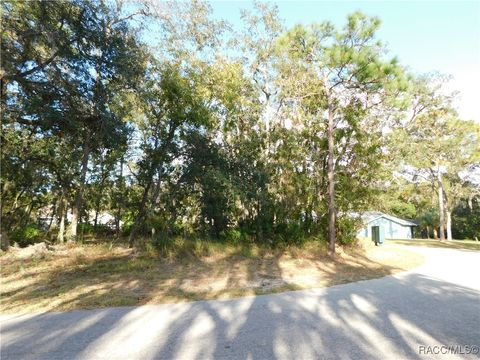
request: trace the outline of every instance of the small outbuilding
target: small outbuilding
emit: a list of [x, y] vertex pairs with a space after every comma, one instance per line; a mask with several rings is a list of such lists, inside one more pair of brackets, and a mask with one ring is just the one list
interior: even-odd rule
[[418, 225], [411, 221], [402, 219], [397, 217], [380, 212], [367, 212], [360, 215], [363, 223], [363, 227], [357, 234], [358, 237], [371, 238], [373, 241], [383, 243], [385, 239], [413, 239], [414, 227]]

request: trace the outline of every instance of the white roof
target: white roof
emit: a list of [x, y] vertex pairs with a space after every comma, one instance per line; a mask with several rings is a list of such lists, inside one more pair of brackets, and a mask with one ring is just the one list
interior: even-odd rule
[[365, 225], [377, 219], [382, 217], [402, 225], [407, 226], [418, 226], [414, 222], [406, 220], [390, 215], [380, 212], [375, 212], [371, 211], [373, 212], [366, 212], [360, 215]]

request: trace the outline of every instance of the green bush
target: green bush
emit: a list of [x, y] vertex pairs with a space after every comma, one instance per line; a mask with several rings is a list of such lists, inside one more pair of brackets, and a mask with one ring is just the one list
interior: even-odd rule
[[280, 242], [289, 245], [294, 245], [292, 244], [298, 245], [302, 244], [305, 240], [305, 231], [301, 224], [293, 222], [295, 223], [291, 223], [285, 224], [287, 223], [277, 225], [276, 230], [275, 228], [276, 236]]
[[357, 239], [357, 232], [359, 228], [359, 220], [353, 218], [347, 217], [338, 217], [337, 227], [338, 225], [337, 235], [339, 243], [345, 245], [350, 245], [355, 243]]
[[80, 234], [93, 234], [95, 231], [94, 226], [88, 223], [82, 223], [77, 225], [77, 233]]
[[[127, 219], [123, 224], [121, 227], [121, 232], [123, 236], [129, 236], [133, 228], [135, 221], [134, 219]], [[147, 236], [147, 237], [151, 235], [151, 228], [147, 222], [142, 222], [137, 230], [137, 234], [140, 236]]]
[[177, 259], [196, 258], [208, 255], [211, 250], [211, 245], [209, 239], [195, 238], [186, 238], [179, 236], [171, 237], [164, 232], [158, 234], [152, 239], [150, 241], [146, 240], [146, 248], [149, 253], [155, 253], [161, 257], [168, 258], [179, 258]]
[[106, 235], [112, 232], [112, 229], [106, 225], [101, 224], [97, 224], [96, 228], [93, 224], [87, 223], [80, 223], [82, 224], [78, 224], [77, 231], [78, 234], [85, 235], [94, 235], [92, 234], [101, 235]]
[[[156, 233], [169, 231], [169, 234], [175, 233], [176, 229], [164, 216], [155, 214], [147, 217], [139, 226], [137, 230], [137, 236], [151, 237], [153, 228]], [[133, 226], [135, 222], [135, 218], [133, 215], [129, 215], [124, 218], [124, 222], [121, 229], [123, 236], [129, 236], [132, 230]]]
[[238, 244], [247, 238], [247, 235], [242, 232], [241, 230], [237, 229], [230, 229], [225, 232], [224, 236], [226, 241], [233, 244]]
[[11, 241], [17, 243], [20, 247], [25, 247], [41, 241], [42, 237], [45, 236], [45, 232], [40, 229], [36, 224], [30, 224], [14, 231], [9, 234]]
[[134, 221], [132, 220], [128, 220], [124, 222], [121, 228], [121, 232], [123, 236], [129, 236], [133, 227]]
[[172, 239], [164, 234], [165, 233], [160, 233], [153, 238], [151, 242], [155, 249], [157, 249], [160, 255], [164, 256], [168, 256], [169, 251], [173, 244], [173, 239]]

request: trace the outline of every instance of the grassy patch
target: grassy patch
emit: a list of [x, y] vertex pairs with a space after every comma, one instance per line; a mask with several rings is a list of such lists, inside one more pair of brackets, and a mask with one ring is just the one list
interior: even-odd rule
[[39, 259], [23, 258], [7, 253], [0, 258], [1, 272], [1, 312], [22, 312], [64, 310], [198, 300], [203, 299], [226, 298], [327, 286], [380, 277], [417, 266], [423, 261], [421, 256], [407, 250], [388, 246], [376, 247], [367, 242], [348, 249], [339, 248], [338, 257], [334, 262], [327, 257], [325, 245], [313, 240], [301, 246], [289, 246], [278, 250], [252, 244], [226, 244], [196, 240], [177, 239], [175, 247], [164, 249], [161, 256], [153, 249], [137, 252], [122, 246], [87, 245], [58, 246]]
[[411, 240], [387, 240], [388, 243], [402, 245], [416, 246], [427, 247], [446, 248], [459, 249], [476, 250], [480, 250], [480, 242], [469, 240], [462, 240], [442, 241], [436, 240], [416, 239]]

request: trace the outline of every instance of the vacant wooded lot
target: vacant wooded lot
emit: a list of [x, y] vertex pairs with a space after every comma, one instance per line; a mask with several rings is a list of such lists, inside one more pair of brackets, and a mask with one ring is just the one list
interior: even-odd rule
[[[443, 253], [408, 246], [478, 249], [477, 243], [466, 241], [480, 238], [480, 123], [459, 113], [449, 76], [438, 72], [421, 74], [400, 61], [379, 36], [381, 19], [355, 10], [338, 23], [326, 19], [296, 24], [283, 20], [277, 5], [266, 2], [249, 2], [233, 24], [212, 9], [231, 3], [197, 1], [101, 0], [31, 1], [3, 0], [1, 4], [0, 114], [1, 118], [0, 217], [0, 312], [14, 314], [229, 298], [323, 287], [382, 277], [418, 267], [417, 281], [403, 286], [397, 275], [384, 279], [386, 284], [396, 284], [395, 300], [408, 297], [412, 289], [420, 304], [426, 304], [422, 292], [423, 255]], [[39, 336], [25, 327], [8, 328], [11, 354], [34, 353], [35, 340], [50, 345], [55, 333]], [[385, 234], [383, 224], [364, 223], [366, 213], [381, 213], [403, 226], [402, 231], [390, 231], [389, 237], [426, 238], [426, 241], [387, 241], [381, 246]], [[456, 259], [470, 258], [464, 250]], [[383, 321], [393, 314], [384, 312]]]
[[128, 238], [128, 246], [139, 249], [172, 247], [179, 237], [208, 239], [209, 243], [254, 243], [258, 248], [296, 246], [314, 237], [322, 250], [328, 244], [329, 255], [335, 258], [335, 246], [352, 244], [361, 225], [358, 216], [367, 211], [379, 211], [412, 221], [418, 238], [474, 239], [480, 237], [479, 173], [479, 123], [460, 117], [455, 106], [455, 96], [447, 75], [435, 73], [417, 74], [401, 63], [378, 36], [381, 19], [354, 11], [339, 24], [328, 21], [287, 26], [275, 3], [250, 3], [234, 25], [214, 13], [211, 4], [200, 1], [186, 2], [81, 0], [75, 1], [2, 1], [1, 140], [1, 243], [3, 251], [15, 243], [22, 247], [44, 241], [54, 244], [81, 243], [93, 238]]
[[79, 309], [112, 306], [134, 305], [219, 298], [230, 298], [239, 296], [327, 286], [380, 277], [417, 266], [422, 263], [422, 256], [410, 251], [390, 246], [376, 247], [369, 242], [340, 252], [338, 261], [332, 261], [327, 255], [326, 247], [319, 247], [317, 242], [306, 243], [302, 246], [291, 246], [280, 249], [246, 244], [236, 246], [209, 242], [177, 240], [175, 245], [161, 258], [158, 253], [136, 252], [123, 246], [95, 245], [60, 245], [47, 250], [43, 248], [34, 253], [24, 254], [21, 249], [0, 257], [2, 312], [22, 312]]
[[443, 354], [478, 356], [480, 311], [480, 109], [477, 98], [480, 79], [480, 1], [296, 1], [118, 0], [0, 0], [0, 301], [0, 360], [189, 359], [329, 359], [423, 359], [422, 348], [439, 345], [471, 351]]

